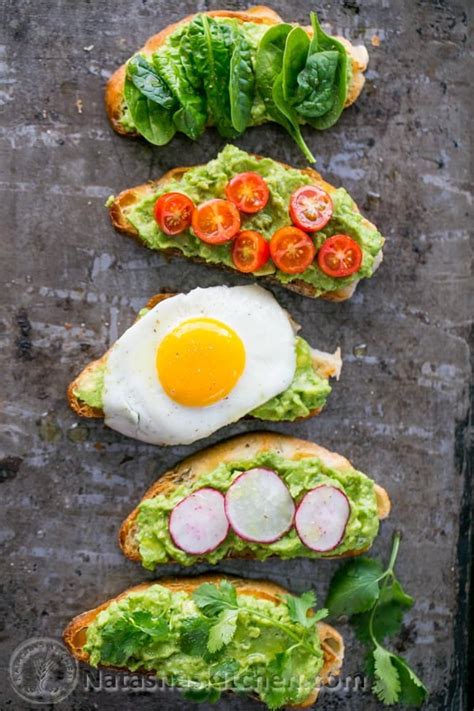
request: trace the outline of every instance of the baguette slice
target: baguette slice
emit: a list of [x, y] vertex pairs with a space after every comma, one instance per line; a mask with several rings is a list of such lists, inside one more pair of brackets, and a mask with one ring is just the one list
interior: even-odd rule
[[[135, 239], [138, 243], [147, 246], [132, 223], [127, 219], [127, 212], [143, 199], [153, 194], [159, 188], [174, 180], [180, 180], [190, 168], [186, 167], [177, 167], [167, 172], [160, 178], [123, 191], [108, 205], [110, 218], [113, 226], [116, 230]], [[307, 297], [318, 298], [318, 291], [314, 286], [300, 279], [284, 284], [273, 276], [263, 276], [258, 278], [260, 280], [276, 284]], [[350, 284], [333, 291], [324, 292], [319, 297], [329, 301], [340, 302], [351, 298], [360, 280], [356, 280]], [[334, 186], [324, 180], [318, 172], [311, 168], [299, 169], [301, 173], [310, 177], [313, 184], [321, 188], [330, 194], [337, 190]], [[179, 248], [167, 248], [159, 251], [170, 256], [184, 257]], [[373, 274], [380, 265], [383, 258], [382, 249], [375, 260]], [[206, 260], [198, 256], [189, 258], [194, 262], [206, 264]], [[376, 229], [373, 224], [364, 217], [363, 220], [367, 227]], [[236, 272], [233, 268], [223, 265], [213, 265], [218, 266], [227, 271]], [[286, 164], [279, 162], [285, 168], [291, 168]], [[256, 156], [259, 160], [263, 156]]]
[[[83, 402], [76, 396], [75, 391], [79, 386], [81, 379], [88, 375], [89, 371], [105, 363], [107, 359], [109, 350], [103, 356], [87, 365], [83, 370], [69, 385], [67, 389], [67, 396], [68, 404], [75, 413], [82, 417], [96, 419], [100, 419], [104, 418], [104, 414], [103, 409], [92, 407]], [[313, 361], [319, 372], [330, 377], [339, 377], [341, 366], [340, 348], [333, 354], [327, 354], [313, 349]], [[146, 305], [146, 308], [151, 309], [162, 301], [175, 295], [171, 293], [161, 293], [153, 296]], [[310, 413], [307, 418], [317, 415], [320, 411], [319, 407]]]
[[[280, 596], [289, 593], [286, 589], [272, 582], [259, 580], [249, 580], [228, 576], [212, 575], [205, 575], [193, 578], [176, 578], [146, 582], [128, 589], [114, 598], [108, 600], [94, 609], [84, 612], [73, 619], [66, 628], [63, 634], [64, 641], [70, 652], [78, 660], [86, 663], [90, 660], [88, 653], [84, 651], [87, 637], [87, 629], [94, 621], [100, 612], [108, 607], [111, 603], [120, 599], [135, 591], [142, 591], [157, 583], [173, 591], [183, 591], [190, 594], [203, 583], [209, 582], [218, 585], [224, 578], [230, 581], [236, 588], [238, 594], [250, 595], [257, 598], [276, 602], [280, 602]], [[322, 622], [318, 622], [317, 627], [324, 657], [323, 666], [320, 673], [320, 679], [323, 684], [327, 684], [331, 677], [339, 675], [342, 666], [344, 654], [344, 642], [342, 636], [331, 626]], [[311, 706], [317, 699], [319, 687], [315, 686], [314, 690], [298, 708]], [[154, 673], [141, 669], [140, 673], [159, 677], [159, 673]], [[121, 668], [106, 667], [118, 671], [125, 671]]]
[[[265, 432], [253, 432], [235, 437], [200, 451], [188, 457], [162, 476], [148, 489], [142, 500], [155, 497], [160, 494], [170, 494], [178, 486], [184, 483], [190, 484], [200, 477], [215, 469], [220, 465], [243, 459], [252, 459], [265, 450], [275, 452], [286, 459], [295, 460], [318, 457], [327, 467], [336, 467], [340, 470], [353, 469], [352, 465], [347, 459], [312, 442], [277, 433]], [[122, 524], [119, 534], [119, 544], [124, 554], [131, 560], [141, 562], [138, 542], [136, 536], [136, 522], [139, 511], [138, 505]], [[387, 491], [375, 483], [378, 516], [381, 521], [389, 516], [391, 504]], [[347, 551], [341, 555], [325, 556], [325, 558], [338, 558], [361, 555], [366, 549], [353, 551]], [[253, 557], [250, 551], [231, 553], [228, 557], [249, 559]]]
[[[113, 129], [119, 134], [138, 137], [139, 133], [127, 131], [120, 121], [123, 114], [123, 98], [126, 68], [124, 63], [112, 75], [107, 83], [105, 95], [105, 102], [107, 114]], [[348, 90], [345, 104], [346, 108], [356, 101], [362, 90], [365, 80], [364, 74], [368, 63], [368, 54], [364, 45], [354, 46], [349, 41], [341, 36], [334, 37], [344, 45], [352, 61], [352, 78]], [[248, 8], [246, 11], [234, 11], [226, 10], [205, 12], [209, 17], [223, 17], [234, 18], [243, 22], [249, 22], [271, 26], [283, 22], [282, 18], [271, 8], [261, 5]], [[161, 31], [149, 38], [143, 47], [137, 51], [147, 54], [157, 51], [171, 34], [181, 25], [188, 23], [196, 16], [192, 14], [175, 23], [169, 25]], [[312, 35], [312, 27], [303, 27], [311, 38]]]

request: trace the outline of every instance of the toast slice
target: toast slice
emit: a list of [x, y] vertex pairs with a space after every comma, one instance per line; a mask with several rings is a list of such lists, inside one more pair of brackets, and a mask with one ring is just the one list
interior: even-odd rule
[[[121, 122], [124, 111], [124, 88], [127, 65], [123, 64], [112, 74], [107, 83], [105, 95], [105, 104], [108, 117], [113, 129], [119, 134], [134, 137], [140, 134], [126, 129]], [[355, 46], [344, 37], [334, 36], [346, 48], [352, 64], [352, 77], [349, 85], [345, 103], [346, 108], [356, 101], [361, 92], [365, 82], [364, 74], [368, 63], [368, 54], [366, 49], [363, 45]], [[282, 18], [270, 8], [262, 5], [258, 5], [249, 8], [245, 11], [218, 10], [201, 13], [213, 17], [233, 18], [243, 23], [248, 22], [270, 26], [278, 24], [283, 22]], [[158, 33], [150, 37], [144, 45], [138, 52], [149, 54], [157, 51], [164, 43], [168, 37], [182, 25], [192, 21], [196, 14], [191, 14], [179, 21], [169, 25]], [[312, 37], [312, 27], [304, 27], [309, 37]]]
[[[83, 370], [69, 385], [67, 389], [67, 396], [68, 404], [75, 413], [82, 417], [93, 419], [104, 419], [104, 411], [100, 408], [91, 406], [80, 400], [75, 392], [80, 389], [80, 385], [92, 370], [105, 365], [110, 348], [102, 357], [88, 364]], [[313, 361], [315, 368], [319, 373], [328, 377], [339, 377], [341, 366], [340, 348], [333, 354], [328, 354], [313, 350]], [[160, 293], [153, 296], [147, 303], [145, 308], [151, 309], [163, 300], [173, 297], [173, 293]], [[307, 417], [309, 418], [316, 415], [320, 412], [321, 408], [313, 410]]]
[[[159, 478], [147, 491], [141, 501], [155, 497], [161, 494], [170, 494], [179, 486], [183, 484], [190, 485], [204, 475], [216, 469], [219, 465], [247, 459], [252, 460], [259, 454], [266, 451], [274, 452], [286, 459], [297, 461], [308, 458], [319, 458], [325, 466], [343, 471], [352, 470], [353, 467], [349, 460], [314, 443], [283, 434], [267, 432], [254, 432], [238, 436], [212, 446], [189, 456]], [[123, 553], [131, 560], [142, 563], [137, 536], [137, 518], [139, 511], [139, 504], [129, 515], [122, 525], [119, 534], [119, 543]], [[380, 521], [390, 516], [391, 502], [387, 491], [376, 483], [375, 490], [378, 517]], [[236, 551], [225, 557], [253, 559], [252, 550], [248, 549], [243, 551]], [[323, 557], [328, 558], [349, 557], [359, 555], [365, 552], [367, 548], [344, 552], [338, 555]], [[166, 562], [177, 562], [172, 560]]]
[[[177, 167], [167, 172], [160, 178], [123, 191], [108, 202], [109, 215], [113, 226], [117, 231], [131, 237], [144, 246], [148, 246], [144, 238], [128, 218], [130, 211], [144, 199], [151, 197], [170, 182], [180, 181], [191, 168], [187, 167]], [[312, 298], [321, 298], [329, 301], [340, 302], [351, 298], [360, 280], [356, 279], [352, 282], [335, 290], [321, 293], [315, 286], [302, 279], [297, 279], [287, 283], [283, 283], [275, 275], [257, 277], [258, 279], [284, 287], [301, 295]], [[311, 168], [296, 169], [311, 180], [311, 184], [321, 188], [329, 194], [336, 192], [336, 187], [325, 181], [319, 173]], [[158, 250], [170, 256], [184, 257], [183, 252], [176, 246]], [[381, 249], [374, 261], [372, 275], [383, 261], [383, 253]], [[376, 226], [364, 217], [361, 223], [370, 229], [376, 230]], [[188, 257], [193, 262], [207, 264], [206, 259], [198, 256]], [[227, 271], [235, 272], [236, 270], [222, 263], [217, 265], [213, 263], [212, 266], [218, 266]], [[282, 168], [291, 169], [289, 165], [276, 161]], [[262, 156], [254, 156], [258, 160], [262, 160]], [[360, 210], [355, 206], [358, 213]]]
[[[232, 583], [236, 589], [238, 595], [250, 595], [258, 599], [267, 600], [277, 603], [281, 601], [281, 596], [288, 593], [284, 588], [272, 582], [259, 580], [249, 580], [228, 576], [212, 575], [205, 575], [194, 578], [178, 578], [146, 582], [128, 589], [114, 598], [108, 600], [97, 607], [81, 614], [74, 618], [66, 628], [63, 634], [64, 641], [71, 654], [79, 661], [88, 663], [89, 655], [84, 649], [87, 638], [87, 630], [101, 611], [106, 609], [110, 604], [125, 597], [130, 593], [145, 590], [156, 582], [173, 591], [182, 591], [191, 594], [198, 587], [204, 583], [212, 583], [217, 585], [225, 579]], [[324, 657], [323, 666], [320, 672], [320, 680], [322, 684], [328, 683], [331, 678], [339, 675], [342, 666], [344, 654], [344, 642], [342, 636], [331, 626], [323, 622], [317, 622], [317, 628]], [[315, 686], [314, 690], [298, 708], [311, 706], [317, 699], [319, 687]], [[155, 676], [155, 674], [145, 670], [137, 670], [141, 673]], [[125, 671], [120, 668], [106, 667], [116, 671]]]

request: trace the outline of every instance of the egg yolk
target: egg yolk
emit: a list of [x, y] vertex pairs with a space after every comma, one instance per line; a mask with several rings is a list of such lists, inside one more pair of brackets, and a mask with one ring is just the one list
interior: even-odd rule
[[225, 324], [215, 319], [198, 317], [184, 321], [164, 337], [156, 351], [156, 365], [159, 380], [167, 395], [176, 402], [189, 407], [201, 407], [210, 405], [219, 401], [226, 397], [236, 385], [243, 371], [245, 364], [245, 351], [243, 343], [235, 331]]

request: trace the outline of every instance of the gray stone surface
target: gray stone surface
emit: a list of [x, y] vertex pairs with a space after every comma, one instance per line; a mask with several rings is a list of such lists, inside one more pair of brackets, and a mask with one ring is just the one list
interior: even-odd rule
[[[1, 25], [5, 34], [2, 61], [1, 192], [1, 349], [2, 423], [0, 433], [2, 583], [7, 621], [0, 639], [2, 676], [15, 645], [32, 636], [58, 637], [69, 618], [148, 576], [121, 556], [115, 540], [119, 524], [154, 478], [184, 455], [220, 438], [258, 427], [245, 421], [191, 447], [155, 448], [123, 438], [94, 421], [79, 422], [64, 400], [67, 383], [89, 360], [101, 354], [131, 322], [134, 312], [154, 293], [166, 287], [176, 290], [245, 280], [183, 261], [167, 261], [112, 231], [103, 204], [108, 195], [162, 173], [177, 164], [207, 162], [224, 143], [212, 130], [195, 144], [179, 137], [165, 150], [119, 137], [110, 130], [103, 109], [103, 84], [112, 71], [153, 32], [191, 11], [220, 7], [226, 3], [183, 0], [177, 4], [146, 0], [6, 0], [1, 7]], [[315, 302], [275, 288], [275, 295], [303, 326], [303, 334], [319, 348], [343, 347], [344, 370], [324, 413], [314, 420], [274, 428], [315, 440], [346, 455], [390, 490], [394, 509], [373, 550], [386, 557], [394, 529], [404, 532], [398, 574], [417, 600], [398, 644], [432, 691], [426, 709], [461, 709], [464, 705], [467, 562], [469, 558], [469, 486], [464, 458], [470, 369], [467, 340], [472, 310], [468, 232], [469, 164], [469, 66], [466, 42], [467, 0], [404, 2], [400, 0], [319, 2], [321, 17], [344, 35], [367, 43], [371, 57], [366, 89], [359, 101], [330, 132], [305, 134], [325, 177], [346, 187], [387, 237], [386, 260], [375, 279], [363, 285], [351, 302], [339, 305]], [[299, 591], [314, 585], [322, 601], [337, 562], [222, 563], [219, 570], [273, 579]], [[195, 707], [172, 693], [84, 692], [82, 677], [79, 687], [59, 709], [189, 709]], [[249, 130], [238, 145], [298, 165], [304, 164], [298, 150], [277, 126]], [[367, 710], [379, 708], [370, 693], [339, 691], [323, 694], [321, 708]], [[346, 676], [362, 669], [362, 653], [347, 626], [340, 626], [347, 639]], [[286, 18], [306, 22], [311, 5], [307, 1], [272, 3]], [[0, 685], [0, 708], [28, 708], [5, 680]], [[218, 708], [249, 710], [260, 706], [247, 698], [226, 697]], [[246, 4], [232, 0], [226, 6], [240, 9]], [[378, 48], [370, 43], [374, 34], [382, 39]]]

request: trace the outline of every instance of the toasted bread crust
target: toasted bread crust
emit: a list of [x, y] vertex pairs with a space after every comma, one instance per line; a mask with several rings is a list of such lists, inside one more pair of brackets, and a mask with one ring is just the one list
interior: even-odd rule
[[[74, 380], [69, 385], [66, 393], [69, 406], [75, 413], [82, 417], [92, 419], [104, 419], [104, 413], [102, 409], [92, 407], [78, 399], [74, 392], [77, 387], [80, 380], [87, 371], [106, 361], [110, 348], [102, 357], [88, 364]], [[176, 296], [172, 293], [159, 293], [150, 298], [145, 307], [151, 309], [163, 300]], [[308, 419], [320, 413], [321, 408], [314, 408], [306, 417], [296, 418], [300, 420]], [[245, 419], [253, 419], [251, 415], [247, 415]]]
[[[262, 431], [240, 435], [202, 450], [186, 458], [159, 478], [146, 492], [141, 501], [163, 494], [171, 493], [178, 486], [183, 483], [191, 483], [205, 474], [215, 469], [221, 464], [243, 459], [252, 459], [263, 451], [277, 452], [286, 459], [295, 460], [318, 457], [327, 467], [336, 467], [342, 471], [354, 468], [348, 459], [311, 442], [282, 434]], [[136, 521], [139, 511], [139, 503], [125, 520], [119, 531], [119, 544], [123, 552], [128, 558], [137, 562], [142, 562], [136, 537]], [[375, 483], [378, 514], [380, 520], [387, 518], [390, 512], [391, 504], [387, 491]], [[361, 549], [354, 551], [346, 551], [343, 555], [324, 556], [328, 558], [352, 557], [363, 553], [368, 549]], [[252, 559], [254, 555], [249, 551], [233, 552], [226, 557]], [[196, 557], [196, 563], [206, 558]]]
[[[80, 661], [87, 663], [90, 656], [84, 651], [87, 629], [94, 621], [99, 613], [108, 607], [112, 602], [120, 600], [132, 592], [142, 591], [157, 583], [171, 590], [186, 592], [190, 594], [200, 585], [206, 582], [217, 584], [224, 579], [228, 579], [236, 587], [238, 594], [246, 594], [257, 598], [279, 602], [281, 596], [289, 592], [282, 587], [272, 582], [259, 580], [247, 580], [230, 576], [210, 575], [205, 575], [194, 578], [174, 578], [163, 580], [146, 582], [130, 588], [113, 598], [108, 600], [97, 607], [81, 614], [74, 618], [66, 628], [63, 634], [64, 642], [73, 656]], [[323, 666], [320, 673], [321, 682], [326, 684], [331, 676], [337, 676], [340, 672], [344, 655], [344, 644], [342, 636], [330, 625], [320, 622], [316, 624], [324, 657]], [[318, 688], [317, 687], [299, 707], [306, 707], [312, 705], [317, 698]], [[146, 670], [138, 670], [142, 674], [157, 675]], [[106, 667], [118, 671], [124, 670], [116, 667]]]
[[[175, 180], [180, 180], [191, 167], [176, 167], [166, 173], [160, 178], [123, 191], [109, 204], [109, 214], [113, 227], [118, 231], [133, 238], [140, 244], [147, 246], [145, 241], [141, 237], [136, 229], [127, 218], [126, 210], [147, 196], [153, 194], [157, 188]], [[267, 276], [259, 277], [259, 281], [276, 284], [307, 297], [317, 298], [317, 289], [303, 280], [299, 279], [283, 285], [276, 277]], [[357, 280], [348, 286], [320, 295], [322, 299], [335, 302], [345, 301], [353, 295], [359, 281]], [[316, 170], [309, 168], [299, 169], [301, 173], [309, 176], [314, 184], [331, 194], [337, 189], [326, 181], [322, 177]], [[184, 257], [183, 253], [177, 248], [159, 249], [161, 253], [173, 256]], [[187, 258], [196, 263], [206, 264], [206, 260], [198, 257]], [[235, 272], [232, 268], [222, 264], [212, 266], [218, 266], [226, 271]], [[376, 229], [374, 225], [367, 219], [363, 218], [365, 226]], [[286, 163], [278, 162], [283, 168], [291, 168]], [[262, 156], [255, 155], [257, 159], [261, 160]]]
[[[126, 65], [124, 63], [115, 71], [107, 82], [105, 96], [105, 104], [108, 117], [113, 129], [119, 134], [133, 137], [139, 135], [135, 132], [127, 131], [120, 122], [122, 111]], [[360, 46], [356, 47], [349, 41], [342, 37], [335, 37], [343, 44], [351, 57], [353, 72], [346, 99], [345, 106], [347, 107], [356, 101], [362, 90], [365, 80], [364, 74], [368, 61], [368, 55], [365, 47]], [[283, 22], [282, 18], [271, 8], [261, 5], [248, 8], [246, 11], [211, 11], [203, 13], [211, 17], [225, 17], [234, 18], [243, 22], [272, 25]], [[142, 48], [137, 51], [148, 53], [156, 51], [179, 26], [191, 21], [197, 14], [191, 14], [179, 21], [169, 25], [158, 33], [150, 37]], [[303, 27], [310, 37], [312, 36], [312, 27]]]

